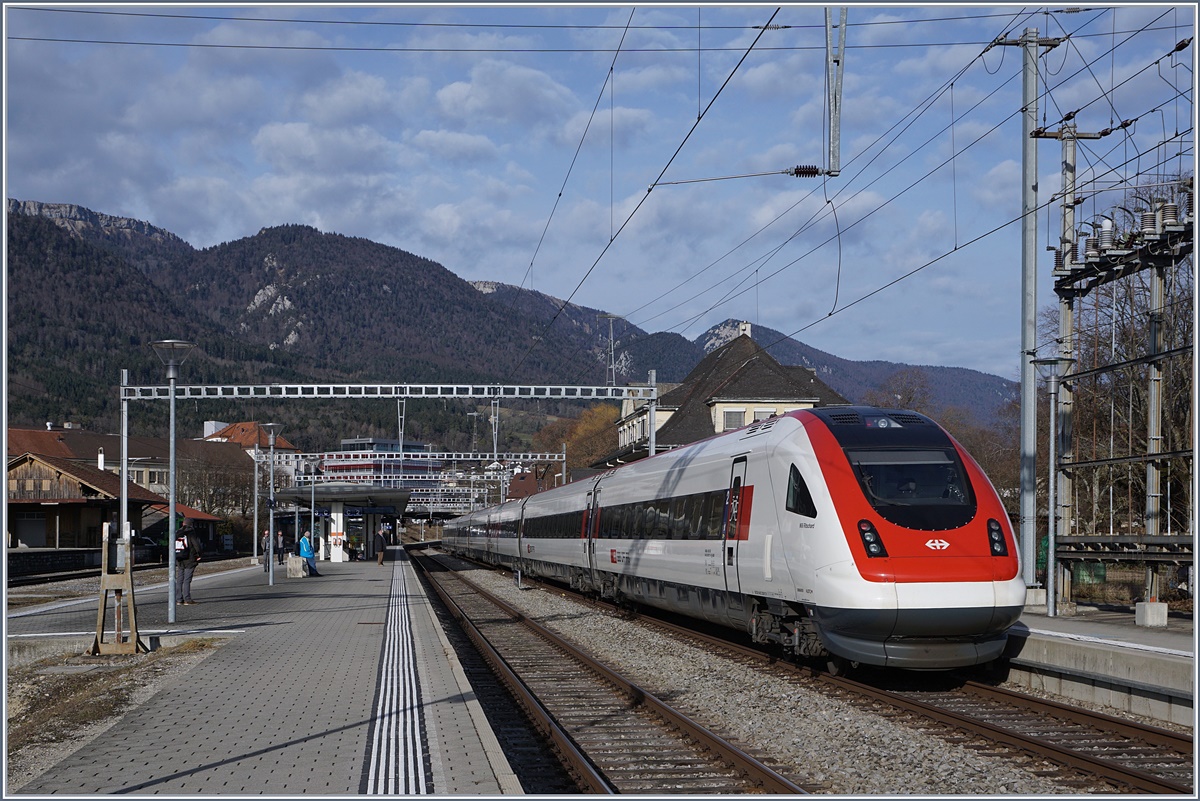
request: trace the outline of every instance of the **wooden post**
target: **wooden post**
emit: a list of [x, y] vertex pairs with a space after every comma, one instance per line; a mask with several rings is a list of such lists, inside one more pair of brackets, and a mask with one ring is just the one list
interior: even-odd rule
[[[140, 638], [138, 633], [132, 573], [133, 560], [132, 541], [129, 537], [115, 539], [115, 544], [122, 552], [123, 559], [117, 557], [115, 565], [110, 559], [110, 523], [103, 523], [103, 530], [101, 585], [95, 639], [88, 653], [93, 655], [110, 654], [129, 654], [144, 653], [150, 650]], [[104, 636], [109, 591], [115, 592], [115, 636], [113, 641], [105, 642]], [[122, 628], [123, 605], [127, 605], [125, 610], [129, 628], [128, 637], [124, 636]]]

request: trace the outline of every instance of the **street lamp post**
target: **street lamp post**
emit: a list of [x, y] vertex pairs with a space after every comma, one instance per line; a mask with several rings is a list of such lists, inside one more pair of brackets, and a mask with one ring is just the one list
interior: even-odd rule
[[[316, 539], [315, 518], [315, 482], [317, 474], [323, 461], [316, 457], [310, 457], [307, 463], [310, 486], [310, 525], [309, 529], [310, 533], [310, 544], [315, 544]], [[314, 552], [319, 554], [319, 552], [314, 546]]]
[[260, 455], [257, 438], [256, 439], [254, 453], [254, 504], [252, 538], [252, 545], [255, 562], [257, 562], [258, 553], [257, 549], [259, 538], [257, 531], [259, 523], [259, 493], [260, 489], [259, 476], [259, 469]]
[[1049, 478], [1048, 485], [1048, 534], [1046, 587], [1047, 597], [1047, 617], [1057, 617], [1057, 564], [1055, 556], [1057, 525], [1060, 514], [1057, 489], [1058, 479], [1057, 451], [1058, 439], [1058, 397], [1060, 378], [1060, 370], [1069, 366], [1075, 360], [1058, 356], [1057, 358], [1035, 359], [1032, 363], [1047, 377], [1050, 400], [1050, 419], [1048, 467]]
[[167, 550], [168, 554], [168, 589], [169, 593], [168, 606], [168, 623], [174, 623], [176, 619], [176, 594], [177, 590], [175, 541], [176, 533], [176, 416], [175, 411], [176, 383], [181, 365], [195, 346], [192, 342], [181, 340], [162, 340], [151, 343], [152, 348], [167, 368], [167, 376], [169, 384], [169, 494]]
[[275, 509], [276, 505], [274, 475], [275, 461], [274, 457], [276, 438], [283, 424], [269, 423], [261, 426], [268, 433], [269, 457], [269, 490], [267, 504], [267, 510], [269, 523], [268, 528], [269, 535], [267, 556], [268, 564], [269, 585], [274, 586], [275, 548]]

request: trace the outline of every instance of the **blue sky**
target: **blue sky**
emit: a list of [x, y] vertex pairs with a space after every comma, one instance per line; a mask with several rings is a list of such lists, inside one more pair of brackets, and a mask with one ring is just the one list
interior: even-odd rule
[[[1020, 361], [1021, 58], [1019, 48], [987, 44], [1034, 27], [1041, 36], [1069, 38], [1040, 57], [1040, 121], [1053, 131], [1072, 110], [1081, 132], [1116, 131], [1079, 146], [1080, 221], [1129, 201], [1122, 188], [1194, 172], [1194, 46], [1171, 51], [1194, 33], [1195, 7], [1182, 4], [1088, 7], [875, 5], [849, 7], [843, 83], [840, 176], [809, 178], [783, 174], [795, 165], [827, 166], [824, 7], [807, 5], [250, 6], [5, 4], [5, 196], [69, 204], [149, 221], [202, 249], [289, 222], [386, 243], [437, 261], [464, 279], [506, 282], [619, 314], [648, 331], [674, 331], [691, 338], [730, 316], [767, 326], [841, 357], [969, 367], [1016, 380]], [[1059, 228], [1060, 144], [1043, 139], [1039, 146], [1039, 306], [1054, 306], [1050, 271]]]

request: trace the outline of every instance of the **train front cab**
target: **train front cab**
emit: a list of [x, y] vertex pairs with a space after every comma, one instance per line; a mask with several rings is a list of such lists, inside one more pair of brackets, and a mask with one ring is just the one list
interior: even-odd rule
[[911, 412], [852, 407], [808, 412], [806, 428], [819, 454], [851, 560], [823, 566], [817, 572], [823, 602], [810, 610], [821, 641], [830, 652], [851, 662], [912, 669], [941, 669], [986, 663], [1002, 655], [1008, 631], [1023, 611], [1025, 588], [1020, 576], [1016, 543], [1005, 510], [987, 478], [969, 455], [933, 421]]

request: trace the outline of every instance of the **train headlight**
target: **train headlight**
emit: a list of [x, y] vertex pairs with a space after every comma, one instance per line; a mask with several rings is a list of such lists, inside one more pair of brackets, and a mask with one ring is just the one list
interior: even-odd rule
[[987, 522], [988, 536], [991, 553], [995, 556], [1008, 556], [1008, 551], [1001, 525], [996, 519], [989, 519]]
[[858, 531], [868, 556], [872, 558], [879, 557], [885, 557], [888, 555], [880, 537], [877, 531], [871, 522], [867, 520], [861, 520], [858, 524]]

